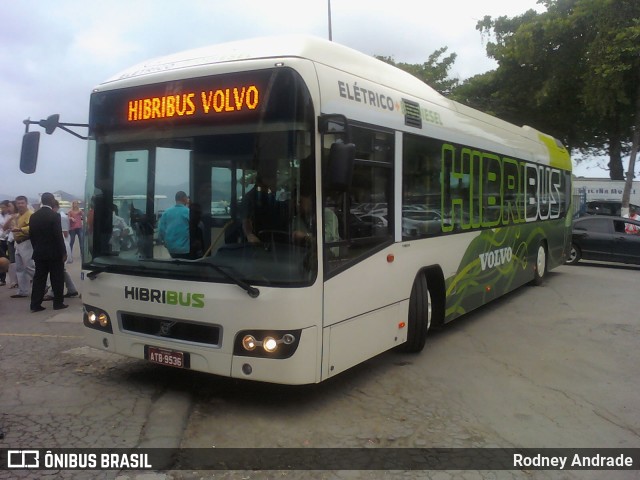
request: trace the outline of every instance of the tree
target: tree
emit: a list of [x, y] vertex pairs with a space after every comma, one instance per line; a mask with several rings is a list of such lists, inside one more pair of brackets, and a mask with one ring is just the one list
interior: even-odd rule
[[[527, 123], [560, 139], [572, 150], [577, 149], [585, 153], [608, 150], [611, 179], [623, 179], [622, 157], [638, 124], [635, 113], [640, 92], [636, 87], [640, 82], [640, 3], [636, 0], [539, 0], [548, 10], [540, 14], [532, 10], [515, 17], [486, 17], [477, 24], [478, 31], [491, 38], [487, 45], [487, 54], [499, 63], [495, 73], [472, 78], [454, 91], [454, 98], [474, 106], [489, 102], [489, 111], [514, 123]], [[489, 94], [489, 100], [480, 97]]]
[[448, 78], [449, 72], [458, 54], [452, 53], [441, 59], [448, 49], [448, 47], [443, 47], [436, 50], [428, 57], [427, 61], [421, 64], [397, 63], [393, 57], [375, 55], [376, 58], [405, 71], [413, 75], [427, 84], [443, 95], [450, 95], [458, 83], [457, 79]]
[[[621, 129], [630, 138], [631, 150], [625, 186], [622, 198], [622, 213], [627, 215], [635, 167], [635, 163], [640, 141], [640, 2], [625, 0], [610, 0], [606, 2], [608, 8], [599, 8], [600, 4], [597, 0], [584, 0], [577, 14], [593, 21], [597, 30], [586, 60], [588, 71], [592, 73], [585, 82], [584, 99], [587, 107], [606, 118], [612, 118], [621, 123]], [[619, 179], [623, 179], [621, 161]]]

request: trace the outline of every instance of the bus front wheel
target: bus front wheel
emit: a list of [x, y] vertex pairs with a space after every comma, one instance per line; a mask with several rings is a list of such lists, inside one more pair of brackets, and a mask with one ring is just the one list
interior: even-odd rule
[[407, 342], [400, 346], [400, 351], [411, 353], [416, 353], [422, 351], [426, 341], [427, 333], [431, 324], [433, 311], [432, 298], [428, 287], [426, 275], [420, 273], [416, 278], [413, 285], [409, 303]]

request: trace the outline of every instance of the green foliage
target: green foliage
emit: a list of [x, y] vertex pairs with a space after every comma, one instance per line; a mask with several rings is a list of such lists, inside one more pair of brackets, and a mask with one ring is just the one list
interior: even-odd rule
[[496, 71], [469, 79], [453, 91], [453, 98], [518, 124], [528, 124], [559, 138], [570, 148], [584, 152], [609, 150], [611, 178], [623, 178], [621, 154], [632, 136], [640, 79], [640, 2], [636, 0], [540, 0], [547, 10], [541, 14], [530, 10], [517, 17], [484, 17], [477, 25], [477, 29], [488, 39], [487, 52], [499, 65]]
[[375, 55], [376, 58], [405, 71], [413, 75], [433, 88], [437, 91], [444, 95], [449, 95], [458, 84], [458, 80], [448, 78], [449, 71], [455, 61], [457, 55], [453, 53], [443, 57], [449, 47], [443, 47], [433, 52], [423, 64], [411, 64], [402, 62], [396, 63], [393, 57]]

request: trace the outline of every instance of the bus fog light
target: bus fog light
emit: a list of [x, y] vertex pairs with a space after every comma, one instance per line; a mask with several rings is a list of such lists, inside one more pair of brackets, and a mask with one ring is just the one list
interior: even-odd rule
[[249, 351], [253, 351], [256, 348], [257, 344], [256, 339], [251, 335], [247, 335], [243, 337], [242, 344], [245, 350]]
[[100, 326], [105, 327], [109, 324], [109, 321], [107, 316], [105, 313], [101, 313], [98, 317], [97, 319], [100, 325]]
[[265, 358], [273, 360], [290, 358], [296, 351], [300, 342], [302, 330], [246, 330], [237, 332], [234, 339], [233, 354], [246, 357]]
[[275, 351], [277, 347], [277, 341], [272, 337], [266, 337], [263, 342], [263, 347], [265, 351], [270, 352], [270, 353]]
[[242, 372], [246, 375], [250, 375], [252, 372], [252, 368], [250, 364], [246, 364], [246, 363], [242, 365]]
[[113, 333], [113, 330], [110, 317], [109, 317], [108, 313], [100, 308], [90, 306], [85, 304], [83, 307], [83, 323], [86, 327], [109, 333]]

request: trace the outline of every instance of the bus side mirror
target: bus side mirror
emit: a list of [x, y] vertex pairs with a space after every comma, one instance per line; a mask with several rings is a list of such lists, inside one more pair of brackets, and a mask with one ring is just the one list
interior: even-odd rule
[[39, 146], [40, 132], [34, 131], [25, 133], [23, 137], [20, 161], [20, 169], [23, 173], [30, 174], [34, 173], [36, 170]]
[[324, 114], [318, 117], [318, 129], [321, 134], [348, 134], [348, 122], [345, 116], [341, 114]]
[[335, 191], [344, 192], [350, 189], [352, 182], [353, 172], [355, 157], [355, 145], [351, 143], [346, 144], [340, 142], [336, 142], [331, 145], [326, 173], [325, 184], [325, 188], [331, 191]]

